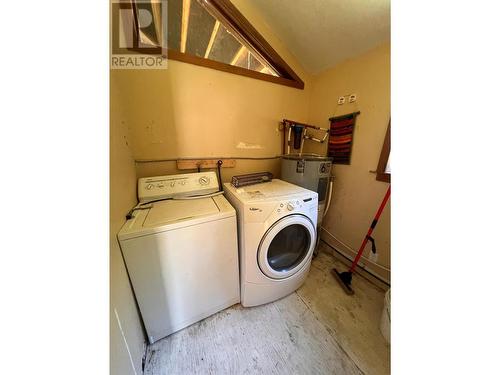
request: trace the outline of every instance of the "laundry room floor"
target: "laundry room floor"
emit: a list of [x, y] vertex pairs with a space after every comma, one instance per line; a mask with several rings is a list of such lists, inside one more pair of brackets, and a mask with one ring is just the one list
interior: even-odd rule
[[287, 297], [266, 305], [250, 308], [244, 308], [238, 304], [159, 341], [148, 347], [144, 375], [186, 374], [390, 374], [390, 350], [379, 330], [379, 323], [384, 301], [384, 291], [359, 275], [354, 277], [355, 296], [347, 296], [329, 273], [333, 267], [345, 269], [343, 264], [331, 255], [326, 245], [322, 243], [320, 253], [312, 262], [310, 273], [303, 286]]

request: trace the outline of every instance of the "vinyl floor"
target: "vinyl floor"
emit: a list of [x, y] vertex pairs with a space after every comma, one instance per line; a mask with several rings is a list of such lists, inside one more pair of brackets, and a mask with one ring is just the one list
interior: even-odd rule
[[384, 291], [357, 274], [353, 280], [355, 295], [347, 296], [332, 277], [330, 271], [334, 266], [343, 270], [347, 268], [322, 245], [320, 253], [312, 262], [310, 273], [303, 286], [287, 297], [266, 305], [250, 308], [244, 308], [238, 304], [186, 328], [149, 346], [147, 350], [144, 374], [150, 375], [183, 374], [390, 374], [390, 348], [379, 331], [379, 322], [383, 307]]

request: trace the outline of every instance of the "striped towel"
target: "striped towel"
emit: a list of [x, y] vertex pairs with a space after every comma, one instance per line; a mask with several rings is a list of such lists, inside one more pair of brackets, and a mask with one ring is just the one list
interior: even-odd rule
[[330, 134], [328, 148], [328, 156], [333, 157], [333, 164], [350, 164], [351, 150], [352, 150], [353, 134], [356, 117], [360, 112], [357, 112], [346, 115], [330, 118]]

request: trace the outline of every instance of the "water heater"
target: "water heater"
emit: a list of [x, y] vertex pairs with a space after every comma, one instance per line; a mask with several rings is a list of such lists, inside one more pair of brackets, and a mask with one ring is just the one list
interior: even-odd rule
[[[331, 176], [332, 162], [332, 158], [313, 154], [290, 154], [282, 156], [281, 173], [281, 179], [294, 184], [316, 192], [318, 193], [318, 243], [319, 245], [319, 231], [327, 204], [328, 204]], [[314, 252], [317, 253], [317, 245]]]

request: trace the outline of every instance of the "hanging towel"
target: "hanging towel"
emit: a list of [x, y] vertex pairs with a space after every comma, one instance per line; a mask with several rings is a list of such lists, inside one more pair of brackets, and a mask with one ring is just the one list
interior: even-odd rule
[[330, 134], [328, 148], [328, 156], [333, 157], [333, 164], [350, 164], [351, 153], [352, 147], [354, 127], [357, 115], [361, 112], [357, 112], [346, 115], [330, 118]]

